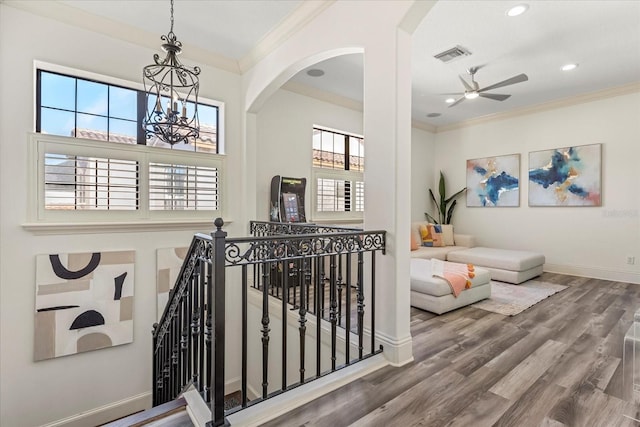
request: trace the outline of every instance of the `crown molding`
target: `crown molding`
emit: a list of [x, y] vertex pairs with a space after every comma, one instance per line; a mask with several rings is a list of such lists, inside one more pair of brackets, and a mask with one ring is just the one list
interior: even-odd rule
[[[36, 0], [29, 1], [3, 0], [2, 4], [37, 15], [108, 36], [117, 39], [158, 51], [161, 43], [159, 34], [152, 33], [102, 17], [91, 14], [81, 10], [56, 1]], [[183, 43], [183, 51], [180, 56], [194, 61], [201, 65], [206, 65], [238, 74], [240, 73], [238, 62], [222, 55], [210, 52], [198, 47]]]
[[332, 5], [337, 0], [307, 0], [300, 3], [300, 5], [264, 36], [246, 56], [239, 60], [239, 72], [244, 73], [250, 69], [306, 25], [317, 16]]
[[306, 96], [353, 110], [363, 112], [363, 103], [353, 99], [315, 88], [311, 86], [303, 84], [297, 82], [289, 81], [282, 86], [283, 89], [305, 96]]
[[503, 120], [542, 112], [581, 104], [614, 97], [640, 92], [640, 81], [628, 84], [606, 89], [576, 96], [540, 104], [529, 107], [525, 107], [502, 113], [493, 114], [449, 125], [441, 126], [436, 127], [435, 133], [439, 133], [478, 125], [500, 120]]
[[433, 133], [437, 133], [437, 127], [433, 125], [415, 120], [412, 120], [411, 124], [412, 128], [416, 128], [425, 131]]

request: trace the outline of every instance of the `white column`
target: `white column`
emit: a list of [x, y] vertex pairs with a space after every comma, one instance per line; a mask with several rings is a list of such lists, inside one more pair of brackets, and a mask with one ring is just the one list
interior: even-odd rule
[[377, 258], [376, 285], [376, 332], [384, 347], [385, 356], [392, 364], [401, 365], [412, 361], [412, 342], [409, 327], [410, 318], [409, 283], [411, 160], [411, 120], [410, 116], [411, 102], [411, 36], [402, 29], [393, 29], [378, 45], [365, 51], [365, 69], [364, 134], [366, 143], [365, 162], [365, 229], [370, 230], [382, 229], [387, 231], [387, 247], [386, 256]]

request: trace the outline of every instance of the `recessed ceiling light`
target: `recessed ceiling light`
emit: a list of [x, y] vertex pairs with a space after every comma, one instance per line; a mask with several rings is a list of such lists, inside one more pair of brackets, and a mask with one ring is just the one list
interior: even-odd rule
[[574, 63], [570, 63], [561, 67], [562, 71], [570, 71], [576, 69], [578, 66], [578, 64]]
[[308, 75], [312, 77], [320, 77], [324, 75], [325, 73], [323, 70], [319, 69], [309, 69], [307, 72]]
[[426, 115], [426, 117], [433, 118], [441, 116], [441, 113], [430, 113]]
[[528, 10], [529, 6], [526, 4], [521, 4], [516, 6], [515, 6], [507, 10], [506, 15], [510, 17], [513, 17], [518, 16], [522, 14]]
[[449, 98], [444, 101], [449, 104], [455, 102], [455, 99], [453, 98]]

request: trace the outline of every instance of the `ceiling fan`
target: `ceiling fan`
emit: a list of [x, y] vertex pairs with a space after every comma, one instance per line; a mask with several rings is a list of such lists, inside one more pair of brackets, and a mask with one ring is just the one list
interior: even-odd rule
[[457, 93], [453, 95], [462, 95], [448, 106], [452, 107], [467, 99], [473, 99], [480, 97], [501, 101], [508, 99], [512, 95], [500, 94], [493, 94], [485, 93], [486, 91], [514, 84], [529, 80], [527, 74], [520, 74], [492, 85], [480, 88], [474, 77], [480, 67], [470, 67], [467, 71], [471, 78], [471, 84], [467, 83], [461, 75], [459, 77], [465, 88], [465, 93]]

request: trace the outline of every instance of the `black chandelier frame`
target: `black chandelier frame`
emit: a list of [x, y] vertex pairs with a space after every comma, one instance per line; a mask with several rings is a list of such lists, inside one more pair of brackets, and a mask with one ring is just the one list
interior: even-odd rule
[[200, 127], [198, 115], [198, 103], [199, 81], [198, 76], [202, 70], [197, 66], [191, 67], [184, 66], [176, 57], [182, 52], [182, 43], [178, 41], [173, 29], [174, 24], [173, 11], [173, 0], [171, 0], [171, 27], [169, 33], [161, 36], [162, 48], [166, 53], [165, 59], [161, 59], [159, 54], [154, 54], [154, 64], [143, 67], [143, 81], [146, 94], [146, 111], [143, 125], [147, 140], [156, 138], [173, 146], [181, 142], [188, 143], [195, 140], [199, 137]]

